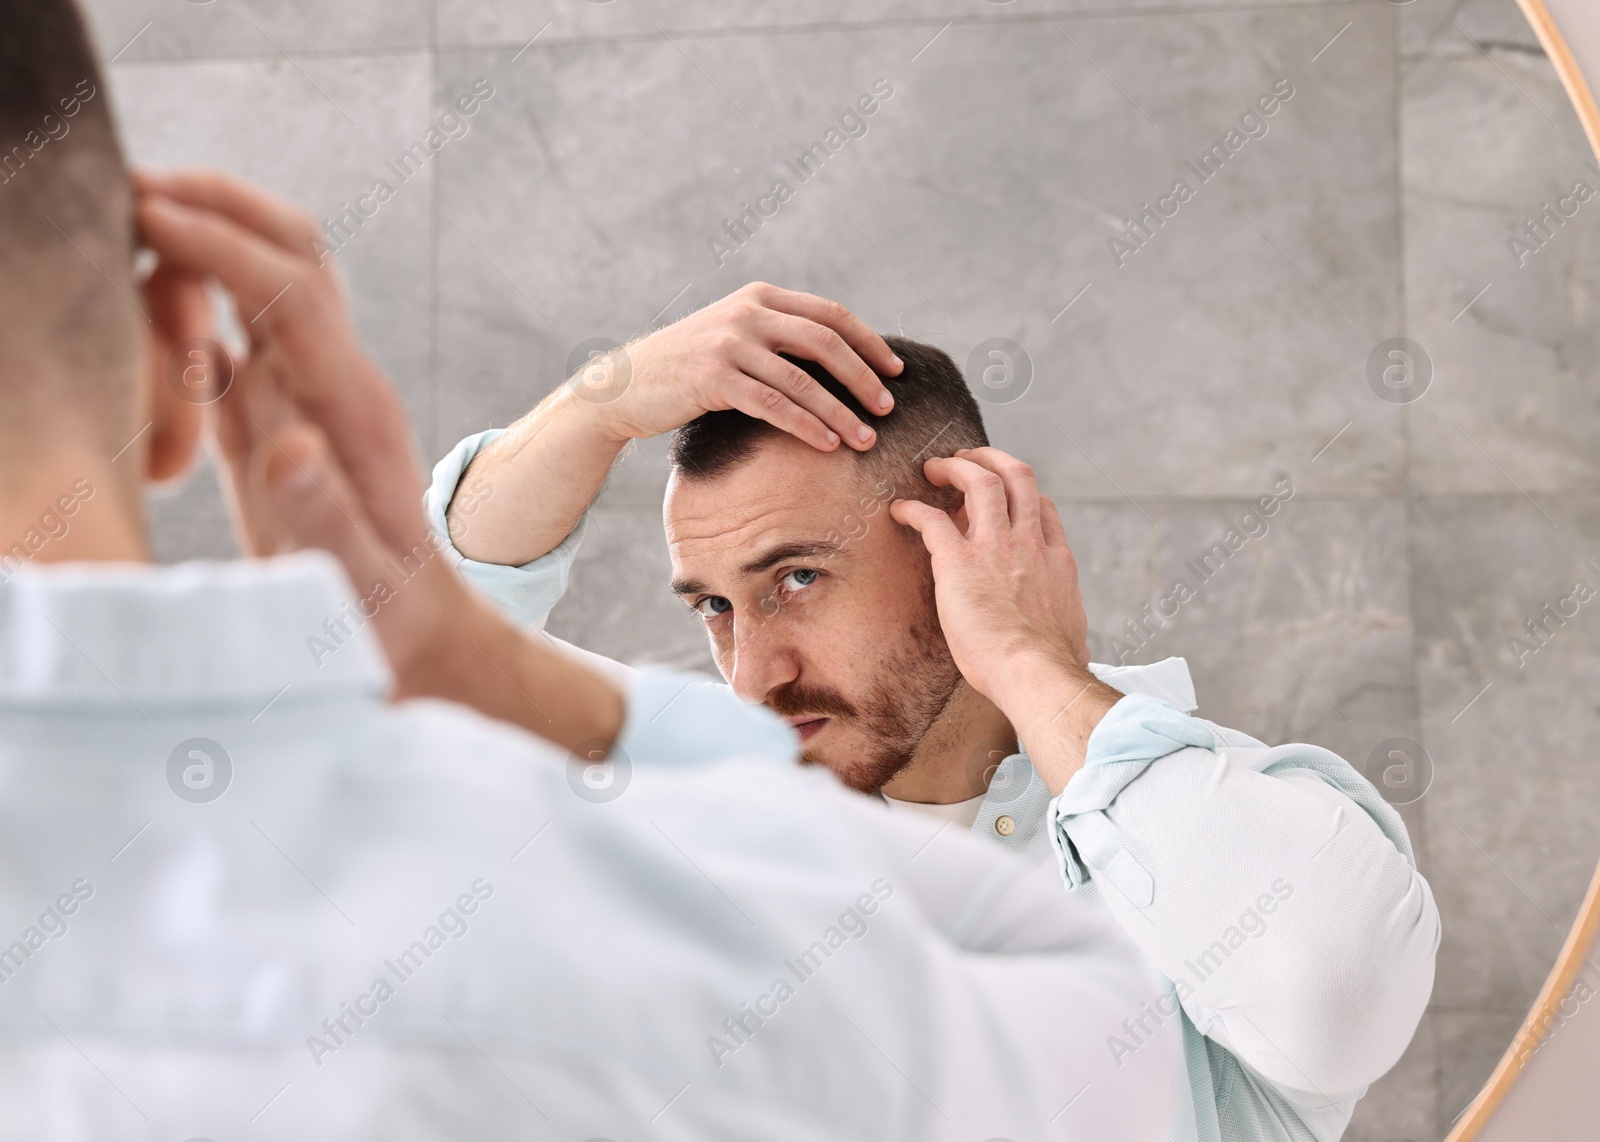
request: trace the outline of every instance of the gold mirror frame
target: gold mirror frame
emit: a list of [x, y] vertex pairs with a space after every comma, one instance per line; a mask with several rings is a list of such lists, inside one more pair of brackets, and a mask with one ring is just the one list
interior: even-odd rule
[[[1571, 992], [1600, 929], [1600, 865], [1597, 865], [1572, 927], [1541, 990], [1519, 1030], [1481, 1091], [1462, 1114], [1444, 1142], [1470, 1142], [1481, 1137], [1517, 1082], [1529, 1067], [1528, 1058], [1563, 1020], [1558, 1009]], [[1600, 110], [1565, 36], [1543, 0], [1517, 0], [1572, 104], [1592, 150], [1600, 157]], [[1576, 1129], [1577, 1122], [1563, 1124]]]

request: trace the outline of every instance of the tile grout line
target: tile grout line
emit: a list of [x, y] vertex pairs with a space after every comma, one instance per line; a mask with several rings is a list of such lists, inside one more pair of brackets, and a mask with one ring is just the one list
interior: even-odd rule
[[[1311, 12], [1319, 9], [1386, 6], [1390, 0], [1297, 0], [1288, 3], [1263, 0], [1258, 2], [1170, 4], [1134, 9], [1110, 7], [1034, 13], [912, 16], [861, 21], [839, 20], [792, 24], [756, 24], [722, 28], [708, 27], [666, 30], [671, 36], [686, 39], [707, 39], [863, 32], [930, 27], [941, 24], [1000, 27], [1029, 25], [1059, 20], [1090, 21], [1195, 16], [1235, 13]], [[442, 53], [498, 52], [525, 46], [520, 39], [483, 39], [440, 44], [437, 40], [435, 0], [430, 0], [430, 40], [411, 44], [289, 49], [297, 58], [333, 60]], [[582, 47], [634, 43], [666, 43], [666, 36], [655, 32], [630, 31], [579, 35], [545, 41], [542, 47]], [[223, 52], [136, 58], [118, 66], [160, 66], [186, 63], [251, 62], [275, 58], [265, 54]]]

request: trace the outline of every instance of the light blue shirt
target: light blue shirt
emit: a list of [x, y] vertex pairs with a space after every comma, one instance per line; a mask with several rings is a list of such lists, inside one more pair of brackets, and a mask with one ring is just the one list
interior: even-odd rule
[[[1326, 749], [1301, 743], [1274, 747], [1192, 715], [1197, 707], [1187, 664], [1175, 658], [1147, 666], [1090, 666], [1097, 676], [1125, 694], [1093, 731], [1084, 766], [1054, 799], [1023, 752], [999, 765], [970, 832], [1054, 869], [1069, 890], [1062, 901], [1086, 902], [1117, 920], [1162, 984], [1163, 995], [1105, 1040], [1106, 1056], [1118, 1067], [1137, 1055], [1148, 1038], [1178, 1024], [1183, 1034], [1195, 1120], [1174, 1136], [1209, 1141], [1331, 1142], [1341, 1136], [1365, 1087], [1399, 1061], [1428, 1003], [1441, 931], [1438, 912], [1399, 815], [1352, 766]], [[527, 627], [539, 627], [566, 588], [583, 523], [556, 550], [520, 568], [478, 563], [449, 548], [465, 576]], [[463, 439], [435, 468], [425, 503], [435, 530], [447, 538], [445, 514], [466, 467], [499, 429]]]
[[701, 678], [644, 670], [632, 676], [619, 746], [598, 776], [532, 736], [439, 701], [388, 702], [392, 678], [371, 628], [350, 620], [331, 654], [326, 623], [351, 614], [357, 596], [333, 560], [309, 554], [256, 562], [25, 567], [0, 586], [0, 1099], [0, 1138], [47, 1142], [186, 1139], [385, 1140], [588, 1138], [810, 1142], [1159, 1139], [1190, 1119], [1181, 1034], [1169, 1024], [1119, 1065], [1105, 1057], [1102, 1040], [1159, 993], [1117, 924], [1003, 851], [958, 835], [938, 838], [794, 762], [796, 741], [786, 725]]

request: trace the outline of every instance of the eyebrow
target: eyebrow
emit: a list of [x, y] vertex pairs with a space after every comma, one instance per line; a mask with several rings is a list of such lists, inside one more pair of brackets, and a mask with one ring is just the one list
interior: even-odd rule
[[[789, 560], [815, 558], [820, 556], [833, 557], [839, 555], [843, 549], [841, 545], [824, 541], [796, 541], [778, 545], [744, 564], [738, 572], [742, 579], [760, 573]], [[670, 590], [677, 595], [704, 593], [709, 589], [703, 582], [693, 579], [674, 579], [670, 585]]]

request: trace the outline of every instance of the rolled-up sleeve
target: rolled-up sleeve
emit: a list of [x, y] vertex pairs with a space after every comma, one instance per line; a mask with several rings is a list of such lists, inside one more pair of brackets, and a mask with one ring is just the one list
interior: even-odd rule
[[[431, 527], [443, 542], [442, 548], [467, 581], [501, 607], [523, 629], [541, 628], [550, 611], [566, 592], [572, 567], [587, 526], [587, 514], [556, 548], [527, 564], [513, 566], [479, 562], [464, 557], [451, 540], [447, 515], [463, 475], [475, 457], [506, 430], [493, 429], [464, 438], [434, 466], [431, 483], [424, 496], [424, 507]], [[469, 515], [465, 526], [472, 526]]]
[[1431, 992], [1441, 922], [1429, 887], [1419, 871], [1400, 815], [1350, 765], [1328, 750], [1308, 745], [1229, 745], [1210, 724], [1147, 695], [1127, 695], [1107, 714], [1091, 736], [1085, 765], [1049, 807], [1050, 839], [1068, 886], [1092, 882], [1132, 939], [1175, 985], [1186, 1012], [1200, 1030], [1290, 1097], [1318, 1103], [1358, 1091], [1395, 1064], [1415, 1031]]

